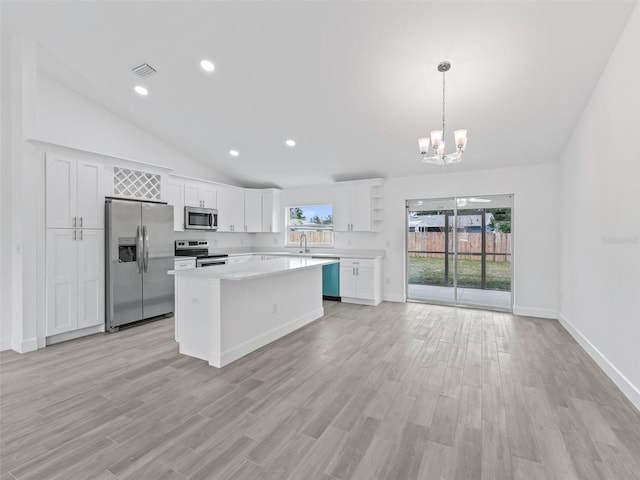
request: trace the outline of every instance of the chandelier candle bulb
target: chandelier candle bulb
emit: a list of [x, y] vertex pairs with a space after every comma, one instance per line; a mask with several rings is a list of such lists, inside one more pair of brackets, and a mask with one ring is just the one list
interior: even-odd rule
[[431, 137], [431, 141], [434, 148], [435, 149], [437, 149], [441, 143], [443, 138], [443, 133], [440, 129], [436, 131], [431, 131], [430, 135]]
[[423, 137], [425, 138], [420, 138], [418, 142], [419, 144], [420, 153], [423, 154], [427, 154], [429, 149], [429, 145], [430, 139], [427, 137]]
[[467, 130], [465, 129], [461, 129], [459, 130], [455, 130], [454, 133], [455, 143], [456, 141], [456, 147], [461, 149], [464, 150], [467, 140]]

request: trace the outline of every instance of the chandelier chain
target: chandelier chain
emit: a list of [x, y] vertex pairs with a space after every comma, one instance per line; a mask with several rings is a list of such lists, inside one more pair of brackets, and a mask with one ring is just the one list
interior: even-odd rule
[[445, 78], [446, 74], [447, 73], [443, 72], [443, 85], [442, 106], [442, 136], [443, 142], [446, 137], [445, 136]]

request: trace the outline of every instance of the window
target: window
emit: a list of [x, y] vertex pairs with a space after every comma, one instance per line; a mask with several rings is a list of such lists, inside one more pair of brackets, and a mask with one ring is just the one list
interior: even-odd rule
[[286, 237], [286, 246], [296, 246], [300, 245], [301, 234], [305, 234], [308, 246], [317, 246], [328, 247], [333, 246], [334, 239], [333, 226], [333, 209], [332, 205], [319, 205], [315, 206], [303, 206], [287, 207], [286, 216], [287, 220]]

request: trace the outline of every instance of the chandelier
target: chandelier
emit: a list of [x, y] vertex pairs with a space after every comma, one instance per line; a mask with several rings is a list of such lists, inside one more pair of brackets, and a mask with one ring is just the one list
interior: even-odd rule
[[[423, 162], [439, 165], [451, 164], [460, 162], [467, 143], [467, 130], [455, 130], [454, 135], [456, 151], [450, 154], [445, 154], [445, 142], [444, 138], [445, 134], [445, 74], [451, 67], [450, 62], [444, 61], [438, 65], [438, 71], [442, 73], [443, 82], [442, 97], [442, 130], [435, 130], [430, 132], [430, 137], [425, 137], [418, 140], [419, 147]], [[429, 144], [430, 140], [433, 148], [433, 155], [429, 157]]]

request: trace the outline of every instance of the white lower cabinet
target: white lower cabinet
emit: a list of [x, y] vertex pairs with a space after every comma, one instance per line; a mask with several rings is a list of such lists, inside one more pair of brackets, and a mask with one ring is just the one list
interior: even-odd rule
[[376, 305], [382, 301], [382, 273], [381, 275], [382, 264], [380, 259], [363, 259], [341, 258], [340, 263], [340, 295], [343, 302]]
[[196, 259], [194, 258], [180, 259], [176, 258], [174, 261], [174, 270], [181, 270], [192, 269], [196, 268]]
[[46, 244], [46, 335], [51, 336], [85, 328], [104, 325], [104, 230], [92, 229], [47, 229]]

